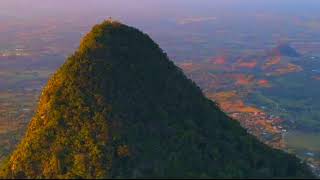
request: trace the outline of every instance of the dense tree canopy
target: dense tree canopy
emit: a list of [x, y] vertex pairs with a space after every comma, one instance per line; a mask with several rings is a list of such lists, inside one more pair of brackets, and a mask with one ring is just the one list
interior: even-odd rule
[[42, 92], [37, 111], [30, 124], [26, 134], [19, 146], [3, 166], [0, 177], [18, 178], [119, 178], [152, 177], [156, 178], [167, 177], [188, 177], [205, 178], [212, 177], [227, 178], [236, 177], [240, 178], [253, 177], [313, 177], [307, 167], [295, 157], [278, 150], [272, 149], [261, 143], [257, 139], [250, 135], [235, 121], [226, 116], [215, 103], [207, 99], [196, 85], [183, 74], [181, 70], [170, 61], [165, 53], [145, 34], [136, 29], [117, 22], [106, 21], [101, 24], [94, 26], [91, 32], [84, 37], [79, 48], [52, 77]]

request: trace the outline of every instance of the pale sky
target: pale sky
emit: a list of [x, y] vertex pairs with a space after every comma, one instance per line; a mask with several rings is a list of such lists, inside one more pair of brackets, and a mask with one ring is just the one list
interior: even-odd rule
[[160, 15], [164, 15], [177, 16], [186, 12], [212, 13], [217, 12], [221, 13], [234, 11], [235, 14], [243, 12], [259, 12], [264, 11], [280, 13], [296, 13], [317, 12], [320, 7], [320, 0], [0, 0], [0, 18], [3, 16], [30, 17], [74, 15], [80, 16], [83, 15], [103, 12], [106, 14], [117, 16], [148, 16], [152, 17]]

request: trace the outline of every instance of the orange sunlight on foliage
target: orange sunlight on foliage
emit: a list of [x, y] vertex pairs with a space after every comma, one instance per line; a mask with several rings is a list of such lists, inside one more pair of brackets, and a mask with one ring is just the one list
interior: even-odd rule
[[279, 56], [275, 56], [277, 57], [274, 57], [266, 62], [263, 66], [263, 69], [267, 69], [274, 65], [279, 64], [281, 60], [281, 57]]
[[257, 62], [254, 60], [252, 61], [246, 61], [248, 62], [243, 61], [239, 61], [239, 63], [237, 65], [238, 67], [245, 68], [253, 69], [254, 68], [257, 66]]
[[221, 92], [213, 94], [207, 94], [207, 96], [211, 99], [215, 99], [219, 104], [221, 108], [225, 111], [230, 113], [233, 112], [238, 112], [253, 113], [262, 112], [262, 111], [254, 107], [248, 106], [245, 105], [241, 98], [237, 95], [235, 91], [228, 91], [224, 92]]
[[218, 65], [222, 65], [226, 63], [226, 58], [224, 56], [221, 56], [214, 58], [209, 62], [213, 62], [211, 63]]
[[268, 80], [264, 79], [258, 81], [258, 85], [261, 87], [271, 87], [271, 86]]

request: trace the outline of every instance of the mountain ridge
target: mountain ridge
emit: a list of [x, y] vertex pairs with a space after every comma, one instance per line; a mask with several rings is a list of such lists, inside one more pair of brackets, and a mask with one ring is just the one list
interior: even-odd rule
[[289, 45], [291, 44], [288, 43], [282, 43], [280, 44], [271, 50], [270, 55], [276, 56], [280, 56], [295, 57], [300, 57], [301, 55], [296, 49]]

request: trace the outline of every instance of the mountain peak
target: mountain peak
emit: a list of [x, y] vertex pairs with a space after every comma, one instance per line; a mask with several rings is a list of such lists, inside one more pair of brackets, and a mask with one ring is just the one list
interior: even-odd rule
[[105, 46], [106, 44], [110, 43], [110, 38], [111, 38], [115, 35], [110, 35], [124, 30], [128, 30], [131, 28], [117, 21], [115, 21], [111, 19], [108, 19], [104, 21], [101, 24], [95, 25], [89, 33], [83, 37], [82, 42], [81, 40], [79, 51], [84, 51], [84, 52], [89, 49], [101, 48]]
[[273, 49], [271, 53], [274, 55], [286, 56], [291, 57], [300, 57], [301, 55], [301, 54], [297, 52], [297, 50], [292, 47], [289, 43], [282, 43], [280, 44], [276, 47]]
[[30, 123], [24, 138], [3, 167], [0, 173], [0, 177], [11, 178], [166, 178], [174, 178], [243, 177], [312, 177], [310, 170], [295, 157], [278, 150], [271, 149], [246, 132], [237, 122], [231, 119], [218, 108], [216, 104], [205, 97], [197, 86], [182, 73], [151, 38], [137, 29], [115, 22], [106, 21], [96, 26], [84, 37], [78, 50], [71, 56], [65, 62], [49, 80], [41, 95], [37, 111]]

